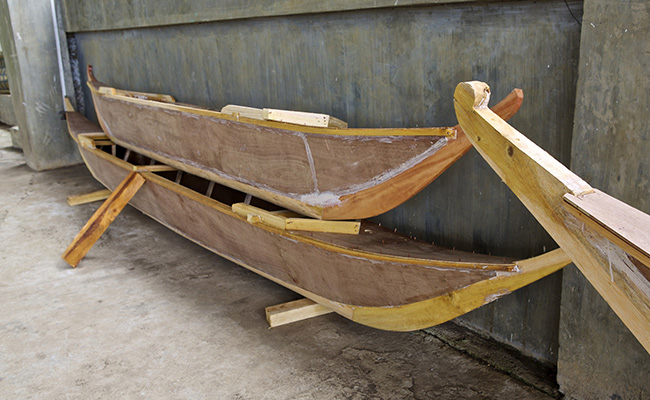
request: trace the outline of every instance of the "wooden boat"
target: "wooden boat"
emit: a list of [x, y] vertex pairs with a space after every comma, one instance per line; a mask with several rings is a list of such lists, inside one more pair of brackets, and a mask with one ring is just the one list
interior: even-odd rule
[[[394, 208], [419, 192], [470, 149], [471, 145], [459, 128], [367, 129], [345, 129], [340, 123], [334, 127], [318, 127], [255, 119], [255, 109], [235, 107], [235, 115], [174, 102], [173, 97], [120, 90], [109, 87], [96, 80], [89, 65], [88, 81], [99, 121], [106, 135], [119, 145], [188, 172], [247, 193], [307, 216], [328, 220], [369, 218]], [[494, 108], [506, 120], [516, 113], [522, 103], [523, 93], [516, 89]], [[258, 110], [258, 118], [262, 118], [263, 110]], [[279, 110], [266, 110], [272, 114]]]
[[[246, 194], [170, 167], [153, 163], [149, 157], [115, 145], [95, 126], [78, 113], [69, 111], [67, 117], [70, 133], [77, 142], [84, 160], [94, 177], [114, 193], [101, 207], [64, 254], [64, 259], [74, 266], [90, 246], [79, 252], [80, 243], [90, 236], [97, 238], [93, 230], [105, 224], [101, 218], [115, 209], [119, 198], [130, 197], [130, 204], [169, 228], [200, 245], [302, 295], [356, 322], [381, 329], [402, 331], [419, 329], [441, 323], [481, 306], [562, 268], [569, 260], [560, 249], [530, 259], [519, 261], [446, 249], [409, 238], [369, 222], [325, 221], [292, 216], [261, 199], [252, 198], [248, 204], [244, 203]], [[317, 231], [356, 224], [356, 229], [342, 229], [350, 234]]]
[[584, 275], [599, 292], [648, 352], [650, 352], [650, 216], [592, 187], [488, 109], [489, 87], [483, 82], [466, 82], [458, 85], [454, 95], [457, 117], [470, 140], [486, 160], [560, 246], [564, 249]]

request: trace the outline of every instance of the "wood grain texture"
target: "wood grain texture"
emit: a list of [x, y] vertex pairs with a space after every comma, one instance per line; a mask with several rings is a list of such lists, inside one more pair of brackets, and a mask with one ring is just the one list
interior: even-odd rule
[[137, 172], [130, 172], [114, 189], [108, 198], [93, 215], [75, 237], [72, 242], [61, 257], [73, 267], [76, 267], [81, 260], [119, 214], [144, 183], [145, 179]]
[[592, 195], [579, 197], [568, 194], [564, 195], [565, 208], [579, 220], [612, 242], [646, 266], [650, 269], [650, 216], [605, 193], [595, 189]]
[[[454, 96], [457, 116], [467, 135], [483, 157], [566, 252], [645, 348], [650, 352], [650, 282], [637, 265], [626, 252], [605, 237], [576, 218], [564, 208], [564, 197], [568, 194], [574, 197], [585, 199], [596, 196], [593, 200], [581, 200], [587, 204], [600, 203], [602, 197], [589, 185], [487, 108], [490, 91], [486, 84], [479, 82], [467, 82], [459, 84]], [[615, 215], [620, 208], [622, 215], [631, 214], [629, 207], [608, 198], [609, 212]], [[637, 226], [635, 235], [646, 235], [647, 227]]]
[[[371, 217], [391, 209], [406, 201], [438, 176], [472, 147], [460, 132], [454, 139], [426, 136], [428, 129], [398, 130], [326, 129], [321, 133], [294, 131], [287, 127], [256, 125], [260, 121], [224, 119], [224, 114], [186, 107], [182, 111], [153, 101], [134, 103], [130, 100], [100, 92], [97, 87], [105, 88], [89, 73], [89, 83], [100, 122], [107, 135], [121, 145], [173, 166], [249, 193], [311, 217], [326, 219], [355, 219]], [[508, 119], [519, 109], [523, 96], [521, 90], [515, 90], [495, 109]], [[360, 134], [367, 131], [382, 132], [382, 136]], [[331, 134], [336, 131], [345, 132], [349, 135]], [[407, 137], [399, 134], [405, 131], [411, 132]]]
[[[569, 261], [561, 252], [554, 252], [531, 261], [535, 268], [529, 268], [526, 261], [509, 264], [517, 267], [510, 272], [496, 271], [486, 266], [503, 264], [502, 259], [457, 251], [433, 252], [422, 258], [417, 257], [426, 244], [393, 233], [393, 241], [403, 250], [412, 247], [415, 257], [403, 257], [375, 252], [373, 246], [361, 248], [342, 239], [330, 241], [320, 237], [285, 231], [262, 225], [252, 225], [244, 218], [232, 212], [230, 207], [151, 172], [142, 172], [146, 183], [131, 200], [131, 204], [178, 233], [215, 252], [299, 293], [352, 320], [382, 329], [413, 330], [443, 322], [497, 298], [560, 268]], [[135, 166], [129, 167], [121, 160], [96, 148], [80, 147], [85, 161], [95, 177], [109, 188], [117, 188], [125, 178], [133, 175]], [[336, 235], [357, 240], [356, 244], [386, 241], [391, 233], [368, 223], [359, 235]], [[462, 306], [455, 294], [462, 294]]]

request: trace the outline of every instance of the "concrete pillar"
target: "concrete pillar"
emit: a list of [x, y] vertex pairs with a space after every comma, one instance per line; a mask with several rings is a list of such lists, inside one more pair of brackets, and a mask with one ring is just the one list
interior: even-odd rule
[[[581, 40], [579, 73], [572, 148], [571, 169], [592, 185], [650, 214], [650, 126], [647, 119], [650, 114], [650, 38], [650, 3], [646, 0], [585, 0]], [[572, 265], [564, 270], [559, 338], [558, 379], [561, 391], [570, 399], [633, 399], [650, 398], [650, 356], [580, 272]]]
[[[61, 79], [58, 64], [54, 25], [52, 15], [52, 3], [48, 0], [0, 0], [0, 40], [5, 57], [16, 118], [21, 134], [21, 140], [27, 165], [36, 170], [50, 169], [79, 163], [81, 159], [67, 131], [66, 125], [58, 113], [63, 110]], [[63, 55], [67, 53], [64, 47]]]

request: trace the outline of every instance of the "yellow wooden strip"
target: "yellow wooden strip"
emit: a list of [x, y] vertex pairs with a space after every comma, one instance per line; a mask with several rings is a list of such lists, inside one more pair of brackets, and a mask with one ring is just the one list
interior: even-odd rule
[[97, 133], [89, 133], [79, 134], [77, 138], [80, 145], [88, 149], [95, 149], [99, 144], [95, 142], [106, 142], [111, 145], [114, 144], [102, 131]]
[[154, 172], [156, 172], [177, 171], [177, 168], [171, 166], [160, 164], [156, 165], [151, 165], [135, 166], [135, 170], [141, 172], [147, 171]]
[[64, 110], [67, 112], [74, 112], [75, 110], [69, 98], [66, 96], [64, 99]]
[[107, 87], [103, 86], [98, 88], [98, 92], [102, 94], [115, 95], [117, 91], [113, 88], [111, 87]]
[[361, 223], [352, 221], [329, 221], [301, 218], [286, 218], [286, 230], [296, 230], [320, 232], [324, 232], [348, 234], [358, 234], [359, 232]]
[[173, 103], [175, 102], [175, 98], [171, 95], [157, 94], [142, 92], [131, 91], [115, 89], [115, 93], [108, 93], [119, 96], [131, 97], [139, 99], [147, 100], [151, 100], [160, 102]]
[[271, 212], [243, 203], [237, 203], [232, 206], [232, 211], [243, 217], [247, 217], [248, 222], [255, 223], [261, 223], [283, 230], [311, 231], [350, 234], [359, 234], [360, 222], [348, 221], [327, 221], [304, 218], [294, 218], [296, 217], [287, 218], [286, 214], [277, 211]]
[[270, 328], [279, 326], [331, 313], [334, 311], [306, 298], [301, 299], [273, 306], [267, 307], [265, 310], [268, 323]]
[[79, 205], [88, 203], [107, 199], [110, 195], [111, 191], [107, 189], [100, 190], [89, 193], [77, 195], [72, 195], [67, 197], [67, 205], [72, 206]]
[[226, 105], [221, 109], [221, 113], [233, 115], [238, 115], [242, 117], [259, 120], [264, 120], [264, 115], [263, 110], [258, 108], [250, 107], [235, 105]]
[[308, 126], [319, 127], [328, 127], [330, 116], [325, 114], [303, 112], [273, 109], [264, 108], [263, 111], [263, 118], [266, 120], [289, 123]]
[[118, 186], [115, 190], [93, 215], [76, 236], [61, 257], [73, 267], [77, 266], [79, 262], [86, 254], [112, 222], [145, 182], [145, 178], [135, 172], [131, 172]]
[[268, 211], [243, 203], [236, 203], [232, 205], [232, 211], [238, 215], [245, 217], [250, 223], [261, 223], [284, 231], [286, 228], [285, 224], [286, 218], [282, 216], [274, 214]]

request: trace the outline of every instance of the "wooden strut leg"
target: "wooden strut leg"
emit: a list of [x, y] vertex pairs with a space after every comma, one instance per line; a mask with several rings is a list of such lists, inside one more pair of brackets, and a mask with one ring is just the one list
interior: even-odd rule
[[265, 308], [266, 316], [270, 328], [275, 327], [334, 312], [332, 310], [312, 301], [312, 300], [305, 298]]
[[70, 206], [74, 206], [107, 199], [110, 195], [111, 191], [107, 189], [100, 190], [84, 194], [76, 195], [72, 195], [67, 197], [67, 204]]
[[103, 204], [99, 208], [88, 221], [76, 236], [61, 257], [73, 267], [77, 266], [79, 262], [86, 254], [103, 233], [144, 183], [145, 179], [139, 173], [134, 171], [129, 174], [118, 186]]

